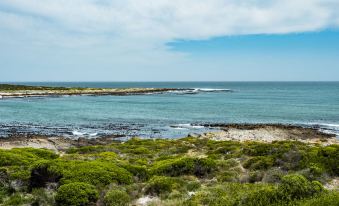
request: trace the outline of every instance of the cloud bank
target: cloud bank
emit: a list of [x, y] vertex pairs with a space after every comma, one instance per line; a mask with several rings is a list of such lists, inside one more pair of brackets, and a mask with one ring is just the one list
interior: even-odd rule
[[58, 44], [96, 43], [122, 41], [132, 39], [139, 41], [142, 46], [147, 46], [146, 41], [153, 44], [172, 41], [177, 39], [188, 40], [206, 39], [219, 36], [253, 34], [281, 34], [299, 32], [315, 31], [339, 26], [339, 0], [282, 0], [278, 1], [270, 0], [149, 0], [142, 1], [134, 0], [115, 1], [101, 0], [3, 0], [0, 3], [0, 29], [15, 31], [38, 41], [52, 41]]
[[[339, 27], [339, 0], [158, 0], [0, 0], [0, 80], [51, 80], [55, 81], [74, 80], [174, 80], [208, 80], [207, 75], [212, 79], [241, 79], [242, 74], [247, 72], [249, 67], [270, 68], [272, 61], [262, 66], [261, 62], [268, 62], [265, 55], [247, 62], [243, 65], [244, 58], [242, 54], [236, 58], [231, 57], [195, 58], [190, 54], [172, 50], [168, 43], [179, 40], [206, 40], [216, 37], [259, 34], [285, 34], [318, 31]], [[309, 59], [304, 59], [300, 64], [285, 65], [284, 68], [298, 65], [301, 69]], [[286, 60], [278, 56], [275, 65], [281, 67]], [[246, 65], [252, 62], [258, 62], [256, 66]], [[241, 75], [233, 71], [242, 69]], [[221, 73], [229, 73], [226, 77], [220, 76]], [[177, 75], [183, 71], [184, 75]], [[229, 75], [234, 73], [235, 77]]]

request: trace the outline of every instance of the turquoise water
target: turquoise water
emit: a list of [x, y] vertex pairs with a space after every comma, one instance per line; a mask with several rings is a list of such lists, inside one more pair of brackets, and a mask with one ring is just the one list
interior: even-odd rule
[[142, 95], [120, 96], [76, 96], [33, 98], [19, 98], [1, 99], [0, 104], [0, 136], [5, 136], [13, 132], [22, 133], [36, 133], [56, 135], [93, 137], [111, 134], [126, 136], [167, 137], [181, 137], [193, 132], [194, 133], [204, 132], [209, 129], [193, 125], [209, 123], [287, 123], [314, 126], [327, 132], [339, 134], [339, 82], [161, 82], [128, 82], [118, 83], [96, 82], [78, 82], [76, 83], [21, 83], [32, 85], [98, 87], [114, 88], [119, 87], [197, 88], [201, 88], [194, 93], [170, 93]]

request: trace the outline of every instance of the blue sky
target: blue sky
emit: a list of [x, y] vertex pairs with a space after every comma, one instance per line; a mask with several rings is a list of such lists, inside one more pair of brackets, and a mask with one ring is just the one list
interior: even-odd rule
[[113, 1], [105, 0], [44, 0], [1, 0], [0, 8], [0, 81], [210, 81], [339, 81], [339, 0], [302, 0], [288, 1], [256, 0], [251, 1], [239, 0], [180, 0]]

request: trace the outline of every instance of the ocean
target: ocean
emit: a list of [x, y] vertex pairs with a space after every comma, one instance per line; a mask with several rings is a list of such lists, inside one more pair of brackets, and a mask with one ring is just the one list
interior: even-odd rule
[[90, 138], [108, 135], [116, 135], [130, 137], [137, 136], [149, 138], [176, 138], [183, 137], [191, 133], [200, 133], [210, 131], [210, 128], [204, 128], [201, 124], [224, 123], [275, 123], [292, 124], [315, 127], [323, 131], [339, 135], [339, 82], [114, 82], [57, 82], [23, 82], [16, 84], [54, 86], [112, 88], [144, 87], [161, 88], [195, 88], [194, 92], [183, 91], [179, 92], [167, 92], [159, 94], [134, 95], [126, 96], [73, 96], [17, 98], [0, 99], [0, 136], [5, 137], [13, 133], [53, 135], [72, 137], [83, 137]]

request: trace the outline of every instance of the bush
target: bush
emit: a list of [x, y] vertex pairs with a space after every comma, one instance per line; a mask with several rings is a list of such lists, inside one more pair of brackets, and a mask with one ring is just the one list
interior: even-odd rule
[[224, 182], [237, 182], [239, 179], [239, 173], [236, 171], [228, 170], [230, 171], [225, 171], [218, 175], [217, 179], [219, 180], [217, 181]]
[[61, 174], [51, 170], [49, 170], [49, 166], [48, 162], [46, 162], [42, 161], [44, 162], [39, 162], [32, 168], [30, 178], [30, 189], [44, 187], [46, 187], [47, 182], [48, 183], [54, 183], [59, 181], [62, 176]]
[[268, 188], [264, 188], [249, 194], [248, 196], [241, 200], [239, 205], [250, 206], [265, 206], [270, 205], [274, 203], [279, 202], [277, 191], [275, 188], [271, 188], [267, 187]]
[[48, 159], [49, 160], [54, 159], [58, 157], [55, 153], [49, 150], [43, 149], [22, 148], [18, 149], [4, 150], [0, 150], [0, 167], [3, 166], [28, 166], [32, 163], [38, 160]]
[[261, 169], [267, 169], [273, 166], [274, 161], [272, 157], [266, 156], [259, 156], [251, 158], [244, 163], [244, 167], [248, 169], [256, 170]]
[[304, 200], [301, 202], [296, 203], [296, 205], [303, 206], [338, 206], [339, 200], [339, 191], [330, 191], [332, 192], [327, 192], [313, 198]]
[[45, 189], [40, 188], [38, 189], [34, 189], [32, 192], [32, 196], [33, 194], [34, 199], [31, 205], [34, 206], [40, 206], [55, 205], [54, 196], [45, 190]]
[[201, 184], [197, 181], [190, 181], [192, 182], [188, 182], [186, 186], [187, 191], [193, 191], [198, 190], [201, 186]]
[[128, 184], [132, 182], [132, 175], [128, 171], [123, 168], [119, 167], [113, 163], [98, 160], [90, 161], [59, 160], [57, 161], [52, 161], [44, 164], [48, 165], [48, 174], [59, 174], [63, 177], [59, 181], [64, 184], [75, 182], [83, 182], [91, 184], [96, 186], [99, 185], [107, 185], [113, 182], [121, 184]]
[[125, 191], [117, 189], [114, 189], [107, 192], [104, 198], [104, 202], [106, 206], [125, 206], [129, 205], [130, 199], [129, 195]]
[[128, 171], [133, 174], [134, 177], [136, 177], [136, 179], [140, 181], [144, 181], [149, 179], [149, 173], [146, 166], [141, 166], [133, 165], [129, 163], [130, 164], [125, 164], [120, 166], [124, 168]]
[[58, 189], [57, 194], [55, 198], [56, 202], [59, 206], [83, 206], [88, 205], [97, 201], [98, 197], [98, 193], [95, 187], [89, 184], [85, 183], [81, 183], [77, 182], [78, 183], [72, 183], [64, 185], [63, 185]]
[[282, 182], [277, 188], [273, 187], [270, 188], [268, 187], [262, 189], [248, 194], [245, 198], [240, 201], [240, 205], [254, 206], [279, 205], [296, 205], [291, 202], [301, 199], [311, 197], [314, 195], [318, 194], [323, 191], [323, 187], [320, 183], [315, 181], [311, 182], [301, 175], [287, 175], [282, 178]]
[[316, 181], [311, 182], [307, 180], [304, 176], [296, 174], [291, 174], [293, 175], [287, 175], [282, 178], [282, 183], [280, 184], [278, 189], [280, 193], [282, 199], [289, 200], [300, 199], [311, 196], [324, 190], [322, 184]]
[[273, 168], [271, 169], [266, 171], [263, 177], [262, 181], [265, 183], [279, 183], [281, 182], [281, 178], [283, 177], [285, 173], [283, 171], [278, 168]]
[[321, 163], [324, 164], [329, 173], [338, 176], [339, 174], [339, 145], [331, 145], [321, 149], [320, 153], [319, 151], [320, 159]]
[[264, 172], [262, 171], [251, 171], [249, 174], [249, 181], [250, 183], [261, 182], [263, 178], [264, 174]]
[[146, 149], [148, 148], [143, 147], [139, 147], [134, 149], [131, 151], [131, 153], [136, 154], [150, 154], [151, 153], [150, 150]]
[[175, 189], [177, 183], [176, 182], [173, 178], [169, 177], [159, 176], [154, 176], [149, 182], [146, 188], [146, 193], [152, 195], [154, 195], [167, 194], [171, 192], [174, 187]]
[[213, 160], [206, 158], [179, 158], [177, 159], [171, 159], [158, 162], [151, 168], [151, 172], [152, 174], [161, 175], [172, 176], [191, 175], [195, 175], [199, 177], [205, 176], [213, 172], [216, 168], [216, 164]]
[[263, 184], [253, 184], [231, 183], [223, 183], [221, 184], [215, 184], [199, 189], [196, 193], [191, 199], [187, 201], [187, 205], [193, 205], [191, 206], [202, 205], [220, 206], [243, 205], [249, 201], [242, 200], [248, 195], [259, 191], [263, 191], [264, 189], [268, 190], [273, 187], [269, 185]]

